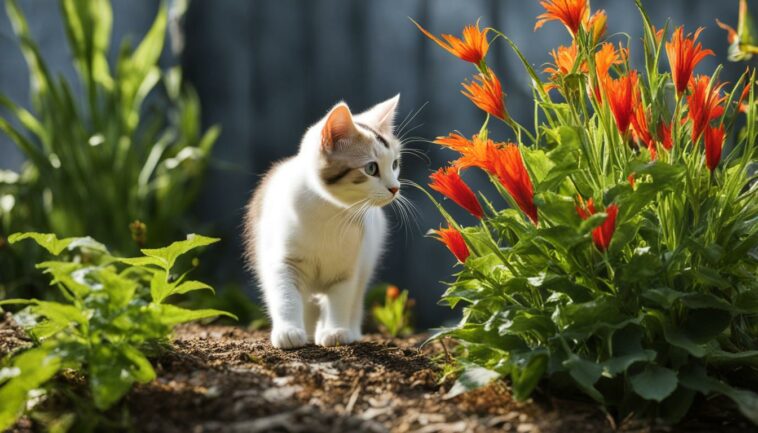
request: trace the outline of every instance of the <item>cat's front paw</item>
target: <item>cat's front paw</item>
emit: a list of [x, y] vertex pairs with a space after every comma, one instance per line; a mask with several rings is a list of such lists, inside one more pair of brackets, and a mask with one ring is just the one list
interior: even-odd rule
[[315, 336], [315, 341], [317, 345], [329, 347], [342, 345], [351, 343], [355, 340], [353, 335], [348, 329], [342, 328], [334, 328], [330, 329], [319, 329]]
[[308, 343], [308, 339], [305, 330], [293, 327], [286, 328], [273, 328], [271, 334], [271, 342], [274, 347], [282, 349], [290, 349], [302, 347]]

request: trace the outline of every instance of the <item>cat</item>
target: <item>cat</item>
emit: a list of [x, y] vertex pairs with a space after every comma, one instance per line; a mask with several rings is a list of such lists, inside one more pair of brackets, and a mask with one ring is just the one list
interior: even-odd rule
[[398, 198], [400, 191], [399, 173], [400, 169], [401, 143], [394, 134], [394, 120], [400, 94], [354, 116], [345, 102], [337, 103], [325, 116], [306, 131], [297, 154], [274, 164], [264, 176], [254, 192], [246, 210], [244, 237], [247, 264], [257, 276], [272, 324], [271, 342], [274, 347], [285, 349], [298, 348], [312, 342], [323, 347], [347, 344], [360, 339], [365, 290], [382, 253], [387, 226], [382, 208]]

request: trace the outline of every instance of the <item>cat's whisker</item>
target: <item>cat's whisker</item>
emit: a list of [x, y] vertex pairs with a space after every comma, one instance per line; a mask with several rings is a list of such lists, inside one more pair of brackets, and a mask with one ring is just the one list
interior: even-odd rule
[[409, 118], [413, 113], [415, 111], [411, 110], [405, 115], [405, 116], [401, 122], [396, 128], [399, 131], [397, 132], [401, 132], [406, 123], [409, 119]]
[[421, 213], [416, 207], [414, 203], [409, 199], [407, 197], [399, 196], [398, 201], [405, 209], [408, 215], [408, 218], [417, 229], [420, 232], [422, 232], [420, 225], [418, 221], [421, 217]]
[[431, 165], [431, 160], [427, 154], [419, 150], [415, 149], [404, 149], [400, 151], [401, 155], [408, 155], [416, 157], [422, 160], [426, 161], [427, 165]]
[[426, 101], [416, 111], [409, 119], [403, 121], [399, 127], [398, 126], [397, 136], [403, 136], [404, 132], [404, 128], [406, 128], [418, 115], [429, 103], [429, 101]]
[[412, 127], [402, 133], [403, 134], [398, 136], [400, 141], [404, 140], [407, 136], [408, 134], [417, 129], [425, 125], [423, 124], [425, 123], [419, 123], [419, 124]]

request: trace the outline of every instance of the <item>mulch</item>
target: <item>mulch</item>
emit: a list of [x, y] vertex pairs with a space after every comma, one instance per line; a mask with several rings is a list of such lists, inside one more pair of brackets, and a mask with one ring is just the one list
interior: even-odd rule
[[[451, 398], [444, 397], [452, 385], [452, 380], [442, 380], [442, 346], [434, 343], [419, 349], [423, 337], [392, 339], [372, 335], [355, 344], [332, 348], [312, 346], [286, 351], [273, 348], [268, 341], [268, 333], [232, 327], [186, 325], [176, 329], [171, 349], [152, 361], [159, 376], [154, 382], [134, 387], [123, 402], [131, 414], [134, 430], [147, 433], [253, 432], [300, 432], [304, 433], [339, 432], [526, 432], [557, 433], [624, 431], [629, 432], [749, 432], [758, 430], [722, 402], [704, 401], [687, 421], [677, 427], [655, 426], [633, 419], [617, 426], [594, 404], [544, 398], [540, 401], [514, 402], [505, 383], [498, 381], [486, 387]], [[0, 357], [28, 343], [21, 332], [6, 320], [0, 327]], [[38, 431], [30, 419], [22, 419], [13, 431], [21, 432]]]

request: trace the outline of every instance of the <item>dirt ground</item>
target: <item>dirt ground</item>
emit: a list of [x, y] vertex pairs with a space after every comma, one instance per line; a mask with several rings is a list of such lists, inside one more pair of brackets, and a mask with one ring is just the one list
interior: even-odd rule
[[[370, 335], [359, 343], [335, 348], [308, 347], [284, 352], [270, 346], [267, 332], [254, 332], [232, 327], [188, 325], [177, 329], [171, 350], [154, 361], [159, 378], [151, 383], [138, 386], [125, 398], [135, 431], [149, 433], [252, 432], [297, 432], [310, 433], [333, 432], [537, 432], [548, 433], [601, 432], [614, 431], [614, 426], [595, 405], [558, 400], [520, 403], [512, 400], [505, 384], [501, 382], [451, 399], [444, 398], [452, 383], [439, 381], [441, 370], [433, 359], [443, 352], [440, 344], [431, 344], [420, 350], [420, 336], [396, 341]], [[738, 415], [707, 401], [694, 410], [695, 416], [678, 427], [652, 427], [640, 421], [630, 421], [615, 427], [616, 432], [741, 432], [758, 431]], [[6, 324], [0, 326], [0, 356], [24, 343], [24, 338]], [[20, 422], [15, 431], [36, 431], [34, 424], [27, 419]]]

